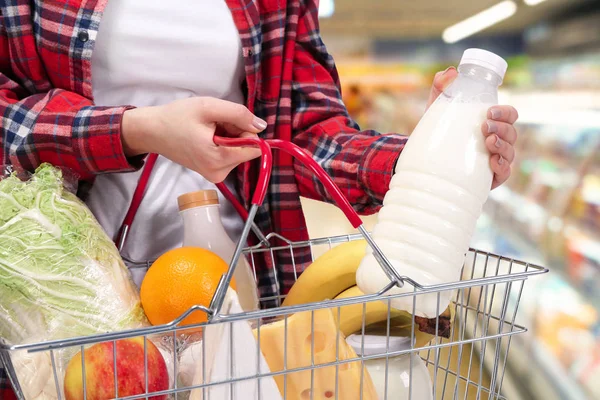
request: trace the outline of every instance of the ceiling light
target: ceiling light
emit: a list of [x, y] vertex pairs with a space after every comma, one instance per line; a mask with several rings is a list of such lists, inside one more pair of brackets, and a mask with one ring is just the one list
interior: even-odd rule
[[530, 6], [534, 6], [546, 1], [547, 0], [524, 0], [524, 3]]
[[472, 35], [498, 23], [514, 15], [517, 9], [517, 6], [515, 2], [511, 0], [507, 0], [499, 3], [456, 24], [445, 29], [442, 35], [443, 40], [447, 43], [454, 43]]
[[321, 18], [327, 18], [331, 17], [334, 13], [335, 8], [334, 1], [335, 0], [321, 0], [319, 3], [318, 17]]

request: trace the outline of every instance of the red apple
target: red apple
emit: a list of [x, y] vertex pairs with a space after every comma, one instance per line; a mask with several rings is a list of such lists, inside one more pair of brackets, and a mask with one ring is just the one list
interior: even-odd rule
[[[144, 357], [144, 338], [133, 338], [116, 341], [117, 363], [118, 397], [123, 397], [142, 394], [146, 393], [146, 381]], [[106, 400], [115, 398], [113, 342], [105, 342], [93, 346], [85, 350], [85, 367], [87, 400]], [[157, 348], [151, 341], [147, 339], [148, 393], [169, 389], [169, 377], [165, 361]], [[77, 353], [70, 361], [67, 367], [64, 384], [65, 396], [66, 400], [83, 400], [83, 381], [81, 353]], [[153, 400], [166, 400], [166, 395], [149, 397]]]

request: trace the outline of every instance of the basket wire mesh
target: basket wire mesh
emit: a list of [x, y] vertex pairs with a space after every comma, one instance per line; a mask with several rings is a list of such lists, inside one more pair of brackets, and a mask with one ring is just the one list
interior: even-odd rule
[[[95, 344], [107, 343], [112, 351], [112, 381], [110, 397], [121, 400], [145, 399], [210, 400], [212, 387], [226, 388], [225, 394], [212, 400], [262, 400], [261, 387], [271, 379], [280, 380], [279, 390], [284, 400], [342, 400], [403, 399], [414, 400], [443, 399], [502, 399], [502, 387], [512, 335], [527, 332], [517, 321], [517, 312], [525, 282], [529, 277], [547, 272], [543, 267], [489, 253], [472, 249], [467, 254], [460, 281], [426, 286], [398, 273], [377, 246], [350, 205], [323, 170], [302, 150], [285, 142], [274, 140], [214, 138], [222, 145], [256, 145], [262, 149], [261, 174], [244, 229], [227, 273], [223, 276], [209, 307], [194, 306], [174, 321], [165, 325], [29, 344], [9, 345], [0, 342], [0, 356], [19, 399], [27, 400], [23, 388], [31, 377], [18, 375], [13, 362], [17, 354], [42, 355], [51, 361], [52, 379], [58, 400], [64, 399], [64, 372], [56, 359], [66, 354], [81, 353], [82, 399], [97, 399], [86, 389], [93, 384], [86, 376], [86, 349]], [[313, 261], [319, 255], [337, 245], [359, 239], [366, 240], [390, 281], [380, 292], [356, 297], [341, 298], [278, 308], [285, 296], [262, 298], [263, 310], [225, 315], [220, 312], [238, 259], [245, 254], [256, 276], [256, 257], [268, 255], [275, 266], [280, 251], [291, 257], [295, 280], [299, 276], [302, 263], [297, 254], [309, 250]], [[271, 164], [271, 148], [287, 151], [309, 167], [328, 189], [359, 234], [292, 242], [277, 234], [259, 235], [260, 244], [244, 249], [243, 245], [251, 229], [257, 230], [253, 222], [258, 207], [264, 200]], [[130, 338], [142, 338], [144, 387], [141, 393], [127, 395], [119, 387], [118, 342]], [[212, 381], [207, 378], [208, 368], [206, 336], [210, 329], [220, 329], [229, 339], [226, 377]], [[386, 339], [385, 350], [377, 354], [364, 354], [364, 335], [367, 331], [367, 308], [373, 304], [386, 305], [387, 314], [382, 323]], [[391, 300], [401, 297], [410, 298], [412, 302], [410, 322], [402, 327], [410, 338], [409, 348], [393, 351], [389, 347], [393, 323]], [[345, 339], [340, 331], [341, 312], [348, 307], [362, 307], [359, 334], [363, 334], [360, 350], [348, 358], [340, 353]], [[152, 390], [148, 358], [156, 342], [166, 349], [172, 385], [166, 390]], [[236, 370], [235, 335], [240, 322], [253, 326], [256, 340], [242, 355], [256, 360], [255, 372], [239, 374]], [[273, 322], [283, 324], [282, 368], [265, 370], [259, 361], [266, 347], [275, 345], [263, 336]], [[303, 364], [290, 367], [298, 330], [289, 327], [293, 316], [310, 314], [310, 330], [302, 343], [309, 355]], [[414, 317], [419, 296], [437, 296], [437, 318], [428, 321], [433, 334], [423, 337], [420, 323]], [[185, 366], [179, 357], [194, 344], [201, 346], [201, 358], [191, 366], [200, 372], [201, 380], [182, 385], [178, 378]], [[324, 358], [322, 344], [314, 325], [322, 322], [324, 314], [335, 320], [335, 353]], [[377, 387], [378, 395], [368, 391], [374, 386], [366, 364], [373, 360], [385, 360], [384, 383]], [[426, 366], [431, 384], [425, 391], [413, 383], [416, 369], [422, 363]], [[409, 370], [400, 376], [389, 373], [391, 363], [401, 357], [409, 357]], [[182, 321], [192, 313], [207, 313], [209, 322], [182, 326]], [[357, 389], [348, 393], [346, 385], [357, 384], [341, 378], [349, 371], [358, 371], [359, 377]], [[236, 391], [244, 381], [257, 381], [257, 395]], [[450, 315], [442, 318], [441, 295], [451, 295]], [[414, 290], [398, 294], [388, 294], [391, 287], [409, 285]], [[148, 268], [152, 263], [125, 260], [130, 268]], [[390, 388], [399, 379], [409, 393], [402, 395]], [[292, 385], [300, 375], [306, 384], [301, 391]], [[191, 329], [201, 332], [201, 341], [192, 342]], [[333, 378], [323, 383], [323, 376], [333, 376]], [[274, 240], [285, 245], [269, 245]]]
[[[544, 268], [524, 262], [472, 249], [467, 256], [462, 274], [463, 280], [443, 288], [454, 292], [452, 303], [455, 311], [449, 338], [433, 335], [430, 342], [422, 346], [413, 346], [407, 350], [343, 359], [339, 358], [339, 343], [336, 347], [336, 357], [329, 362], [315, 363], [315, 343], [313, 334], [310, 345], [311, 362], [306, 366], [262, 373], [257, 366], [256, 373], [244, 376], [235, 376], [219, 382], [204, 381], [193, 385], [183, 386], [176, 382], [170, 389], [159, 391], [145, 390], [143, 395], [119, 396], [118, 383], [114, 385], [114, 398], [121, 400], [149, 398], [164, 395], [178, 400], [188, 398], [192, 389], [207, 391], [210, 386], [227, 385], [231, 386], [229, 400], [251, 399], [235, 392], [235, 383], [247, 380], [261, 379], [280, 375], [284, 376], [283, 399], [289, 399], [287, 375], [310, 372], [312, 388], [317, 371], [327, 368], [336, 368], [335, 378], [330, 395], [308, 392], [306, 399], [338, 399], [339, 369], [349, 364], [363, 363], [373, 359], [386, 359], [386, 364], [394, 357], [416, 355], [424, 361], [432, 381], [432, 399], [501, 399], [502, 386], [512, 335], [526, 332], [526, 328], [517, 323], [517, 312], [524, 285], [528, 277], [546, 272]], [[195, 312], [208, 312], [204, 307], [194, 307], [171, 324], [128, 331], [110, 333], [79, 338], [15, 346], [3, 346], [0, 354], [19, 397], [24, 399], [17, 376], [10, 357], [17, 352], [46, 352], [52, 360], [54, 381], [59, 399], [63, 399], [62, 374], [55, 365], [56, 352], [71, 348], [81, 352], [83, 376], [85, 376], [85, 349], [96, 343], [113, 342], [114, 381], [118, 376], [116, 342], [125, 338], [144, 337], [144, 366], [148, 365], [148, 340], [159, 340], [177, 348], [186, 344], [181, 341], [181, 332], [197, 327], [205, 327], [209, 324], [222, 324], [232, 332], [236, 321], [247, 321], [255, 328], [257, 343], [255, 350], [258, 357], [262, 345], [261, 332], [265, 325], [274, 320], [283, 320], [285, 325], [284, 340], [289, 340], [288, 321], [293, 314], [310, 311], [313, 331], [316, 310], [331, 309], [339, 317], [344, 306], [360, 304], [363, 308], [361, 333], [366, 331], [365, 320], [367, 305], [373, 302], [386, 302], [390, 311], [391, 299], [404, 295], [377, 295], [319, 302], [306, 305], [276, 308], [224, 316], [219, 321], [182, 327], [180, 323], [188, 315]], [[344, 235], [273, 247], [246, 248], [244, 252], [251, 262], [258, 253], [268, 252], [274, 260], [277, 252], [289, 252], [293, 259], [296, 249], [309, 248], [313, 257], [340, 243], [361, 239], [362, 235]], [[438, 293], [438, 300], [442, 291], [424, 287], [406, 295], [416, 298], [425, 293]], [[178, 351], [173, 351], [171, 373], [177, 377], [179, 370]], [[395, 399], [394, 394], [387, 391], [388, 379], [399, 379], [386, 374], [386, 384], [382, 390], [384, 399]], [[385, 323], [389, 334], [393, 321], [389, 311]], [[413, 319], [410, 331], [413, 340], [417, 327]], [[411, 358], [408, 386], [410, 392], [413, 363]], [[206, 360], [203, 359], [197, 367], [206, 370]], [[361, 367], [361, 380], [365, 378], [366, 369]], [[435, 332], [439, 332], [440, 320], [438, 316]], [[87, 382], [83, 378], [82, 384], [85, 394]], [[409, 400], [421, 400], [409, 393]], [[355, 399], [367, 398], [359, 392]], [[287, 354], [284, 350], [284, 367], [287, 363]], [[272, 302], [273, 298], [263, 298], [263, 302]], [[144, 378], [148, 390], [148, 371]], [[280, 303], [285, 296], [277, 298]], [[286, 342], [283, 349], [289, 348]]]

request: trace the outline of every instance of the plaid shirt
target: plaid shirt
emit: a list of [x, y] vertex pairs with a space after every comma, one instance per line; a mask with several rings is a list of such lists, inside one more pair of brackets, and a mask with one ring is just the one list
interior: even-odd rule
[[[140, 165], [125, 157], [121, 143], [121, 118], [129, 106], [96, 107], [92, 98], [91, 59], [94, 42], [107, 0], [53, 0], [34, 2], [27, 0], [3, 0], [0, 9], [0, 83], [1, 143], [0, 164], [12, 164], [31, 170], [43, 162], [69, 167], [89, 182], [98, 174], [136, 170]], [[317, 0], [226, 0], [240, 33], [245, 63], [247, 104], [249, 109], [268, 122], [268, 128], [260, 136], [292, 141], [310, 153], [328, 173], [358, 211], [365, 214], [377, 211], [388, 188], [394, 165], [407, 138], [397, 135], [381, 135], [373, 131], [361, 131], [349, 117], [341, 98], [337, 72], [332, 57], [328, 54], [319, 34]], [[256, 222], [264, 232], [277, 232], [294, 241], [309, 239], [299, 196], [327, 201], [331, 200], [320, 183], [310, 172], [286, 154], [275, 152], [273, 172], [266, 201], [260, 209]], [[281, 253], [272, 260], [269, 253], [260, 261], [258, 276], [262, 296], [272, 295], [278, 291], [286, 292], [294, 281], [293, 265], [290, 254]], [[237, 168], [238, 193], [248, 207], [252, 188], [257, 176], [256, 163], [247, 163]], [[310, 260], [309, 251], [295, 253], [295, 268], [303, 269]], [[10, 395], [0, 390], [0, 399], [5, 400]]]

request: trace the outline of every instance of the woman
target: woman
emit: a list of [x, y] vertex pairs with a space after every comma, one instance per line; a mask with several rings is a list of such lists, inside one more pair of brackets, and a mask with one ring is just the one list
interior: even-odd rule
[[[372, 131], [360, 131], [350, 118], [341, 99], [336, 68], [319, 35], [317, 0], [290, 1], [262, 0], [207, 0], [196, 3], [182, 0], [60, 0], [40, 2], [5, 0], [0, 7], [0, 111], [2, 115], [2, 162], [31, 170], [44, 161], [68, 167], [80, 174], [82, 182], [95, 184], [80, 193], [110, 236], [116, 236], [136, 186], [145, 154], [160, 154], [123, 254], [135, 259], [150, 259], [181, 242], [181, 229], [175, 199], [180, 193], [214, 187], [212, 183], [225, 180], [247, 206], [257, 174], [256, 163], [246, 163], [259, 155], [258, 150], [247, 148], [232, 149], [215, 146], [212, 139], [217, 127], [227, 135], [255, 135], [292, 141], [310, 153], [332, 177], [359, 213], [368, 214], [378, 210], [406, 138], [397, 134], [381, 135]], [[331, 200], [311, 173], [284, 154], [276, 153], [268, 196], [255, 221], [264, 232], [277, 231], [293, 241], [309, 238], [300, 204], [300, 195], [325, 201]], [[495, 187], [507, 180], [514, 155], [516, 109], [508, 106], [492, 107], [482, 128], [491, 157]], [[276, 285], [272, 261], [266, 258], [257, 272], [262, 296], [288, 291], [295, 274], [290, 258], [283, 255], [276, 259], [278, 277], [283, 287]], [[223, 204], [223, 221], [233, 239], [238, 239], [242, 222], [230, 206]], [[457, 75], [456, 69], [450, 68], [435, 75], [430, 104]], [[310, 254], [301, 254], [304, 262]]]

